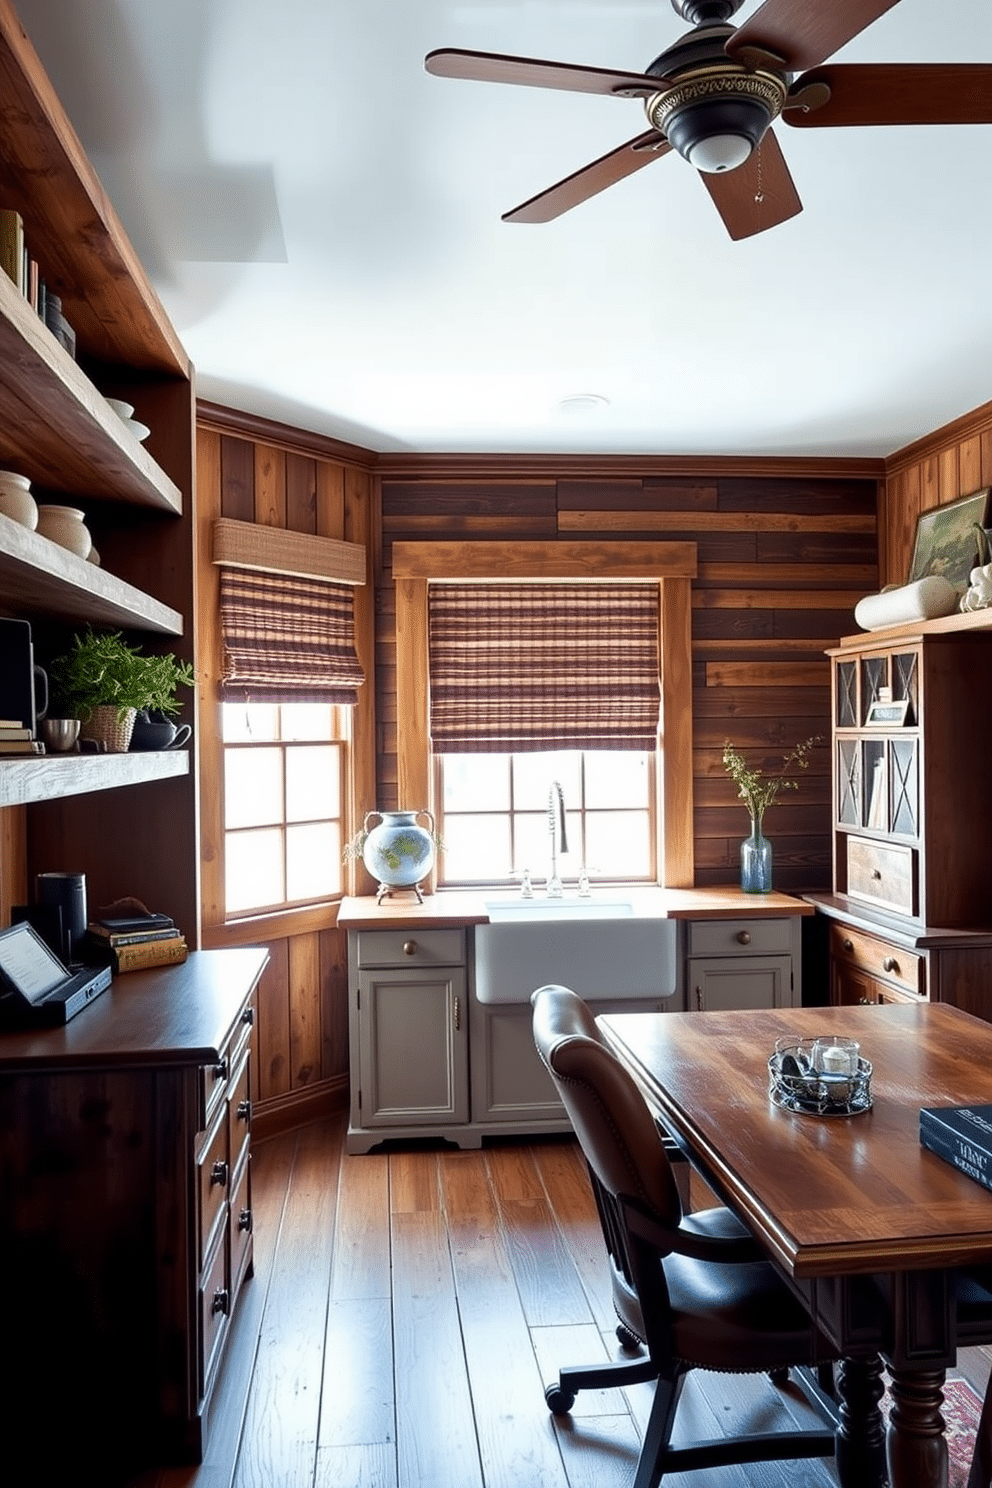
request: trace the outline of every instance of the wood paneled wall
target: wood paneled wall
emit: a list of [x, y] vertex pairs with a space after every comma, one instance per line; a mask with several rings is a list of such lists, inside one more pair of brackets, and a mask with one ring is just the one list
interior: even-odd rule
[[[345, 936], [336, 929], [336, 910], [302, 911], [224, 925], [220, 843], [222, 763], [216, 681], [222, 664], [218, 623], [218, 573], [211, 561], [212, 523], [219, 516], [363, 544], [368, 554], [366, 587], [355, 590], [356, 643], [368, 679], [353, 726], [357, 740], [374, 737], [374, 666], [372, 564], [375, 530], [370, 453], [201, 403], [198, 412], [198, 610], [200, 617], [201, 842], [204, 945], [265, 944], [271, 956], [260, 987], [253, 1098], [258, 1104], [263, 1133], [318, 1113], [322, 1105], [340, 1104], [346, 1095], [348, 1063], [347, 968]], [[371, 748], [357, 750], [348, 831], [375, 805], [374, 764]]]
[[830, 692], [826, 648], [854, 629], [852, 611], [859, 598], [877, 588], [876, 501], [881, 462], [794, 462], [615, 460], [379, 456], [382, 538], [377, 573], [376, 676], [378, 805], [387, 808], [412, 804], [397, 801], [395, 609], [390, 550], [395, 540], [685, 539], [698, 544], [698, 578], [693, 585], [693, 757], [695, 882], [702, 886], [734, 881], [748, 820], [722, 765], [722, 745], [729, 738], [765, 767], [774, 770], [791, 744], [815, 734], [823, 740], [797, 793], [787, 793], [765, 820], [774, 847], [776, 888], [797, 892], [830, 888]]
[[886, 462], [886, 475], [880, 501], [879, 531], [881, 582], [898, 584], [906, 582], [914, 543], [917, 518], [921, 513], [992, 484], [992, 403], [987, 403], [900, 451]]

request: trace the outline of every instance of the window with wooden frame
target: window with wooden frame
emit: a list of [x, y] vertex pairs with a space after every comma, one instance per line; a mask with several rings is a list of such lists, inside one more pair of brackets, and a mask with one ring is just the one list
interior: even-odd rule
[[[690, 582], [696, 571], [694, 543], [582, 543], [566, 542], [541, 543], [395, 543], [391, 554], [396, 587], [398, 804], [412, 808], [426, 805], [443, 818], [443, 804], [430, 733], [429, 586], [433, 583], [482, 584], [508, 580], [544, 584], [590, 582], [657, 584], [660, 635], [658, 683], [661, 697], [659, 745], [653, 756], [652, 841], [656, 879], [664, 885], [686, 887], [693, 884]], [[494, 862], [496, 882], [504, 871]]]
[[220, 683], [223, 786], [224, 913], [229, 920], [319, 903], [341, 896], [346, 789], [344, 779], [351, 713], [364, 677], [355, 651], [352, 584], [364, 581], [364, 550], [354, 545], [219, 518], [214, 529], [214, 562], [221, 566], [220, 611], [224, 664]]

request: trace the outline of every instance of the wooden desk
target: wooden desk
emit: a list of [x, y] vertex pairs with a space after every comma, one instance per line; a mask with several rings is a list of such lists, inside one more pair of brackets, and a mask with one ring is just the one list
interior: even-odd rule
[[249, 1074], [254, 995], [268, 955], [262, 948], [193, 952], [185, 964], [123, 975], [65, 1027], [0, 1034], [0, 1251], [4, 1256], [3, 1337], [7, 1360], [5, 1465], [14, 1481], [87, 1479], [109, 1485], [151, 1461], [202, 1456], [208, 1412], [238, 1293], [252, 1266]]
[[[947, 1488], [947, 1458], [940, 1407], [945, 1370], [956, 1358], [954, 1268], [969, 1262], [992, 1263], [992, 1195], [920, 1146], [917, 1115], [922, 1105], [992, 1103], [992, 1025], [946, 1005], [811, 1008], [731, 1013], [608, 1015], [599, 1020], [602, 1030], [716, 1192], [745, 1217], [845, 1359], [840, 1373], [845, 1395], [837, 1454], [842, 1482], [863, 1485], [878, 1468], [878, 1353], [891, 1371], [893, 1404], [886, 1447], [892, 1488]], [[819, 1118], [780, 1110], [768, 1097], [767, 1061], [778, 1036], [821, 1034], [854, 1036], [873, 1065], [873, 1110], [851, 1118]]]

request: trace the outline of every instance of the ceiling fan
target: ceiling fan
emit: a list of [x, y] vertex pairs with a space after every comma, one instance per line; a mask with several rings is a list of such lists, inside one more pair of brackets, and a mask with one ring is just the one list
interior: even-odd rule
[[674, 149], [698, 170], [732, 239], [741, 239], [782, 223], [802, 211], [802, 204], [771, 125], [776, 118], [797, 127], [992, 123], [992, 64], [822, 65], [827, 58], [895, 5], [899, 0], [768, 0], [739, 28], [729, 22], [744, 0], [670, 0], [675, 11], [694, 28], [662, 52], [641, 74], [459, 49], [438, 49], [424, 59], [427, 72], [447, 77], [643, 99], [651, 128], [503, 215], [504, 222], [548, 222]]

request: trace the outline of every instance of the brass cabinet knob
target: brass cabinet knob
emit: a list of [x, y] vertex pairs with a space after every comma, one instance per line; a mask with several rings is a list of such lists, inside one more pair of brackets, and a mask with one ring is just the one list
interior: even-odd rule
[[899, 969], [899, 963], [893, 956], [887, 956], [883, 959], [882, 966], [883, 970], [888, 973], [898, 973]]
[[738, 943], [745, 946], [750, 944], [752, 938], [750, 932], [746, 930], [741, 930], [736, 937]]
[[418, 943], [414, 940], [409, 940], [403, 943], [403, 951], [405, 955], [410, 956], [415, 955], [418, 949]]
[[849, 938], [845, 938], [842, 943], [843, 950], [847, 953], [852, 953], [854, 948], [852, 942]]

